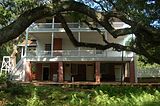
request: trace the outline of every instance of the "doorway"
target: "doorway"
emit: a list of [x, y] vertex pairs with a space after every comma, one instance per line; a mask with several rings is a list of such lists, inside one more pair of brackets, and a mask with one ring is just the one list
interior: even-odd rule
[[101, 81], [106, 82], [111, 81], [115, 81], [115, 74], [114, 70], [115, 72], [114, 67], [114, 63], [101, 63], [100, 67], [101, 71], [100, 69], [101, 77]]
[[44, 81], [49, 80], [49, 67], [43, 67], [43, 79]]
[[71, 64], [71, 72], [72, 76], [70, 77], [74, 78], [74, 81], [86, 81], [86, 64]]

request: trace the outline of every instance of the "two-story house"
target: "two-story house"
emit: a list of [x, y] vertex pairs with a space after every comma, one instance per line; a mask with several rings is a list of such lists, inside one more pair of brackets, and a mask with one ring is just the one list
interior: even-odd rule
[[[21, 48], [21, 59], [12, 73], [13, 76], [12, 79], [26, 81], [31, 80], [46, 81], [61, 82], [59, 83], [68, 82], [93, 82], [97, 83], [104, 82], [121, 82], [119, 81], [135, 82], [135, 70], [134, 57], [134, 53], [130, 52], [122, 51], [115, 51], [111, 48], [107, 50], [99, 50], [83, 47], [75, 47], [69, 39], [61, 25], [57, 20], [56, 17], [49, 17], [44, 19], [39, 20], [32, 24], [26, 31], [26, 39], [23, 43], [19, 45]], [[76, 39], [79, 41], [94, 43], [104, 44], [101, 36], [95, 31], [89, 29], [86, 25], [79, 22], [68, 22], [68, 25], [72, 31]], [[122, 36], [115, 39], [102, 27], [98, 26], [105, 34], [105, 38], [110, 42], [114, 42], [119, 43], [125, 45], [129, 38], [131, 38], [133, 35]], [[122, 28], [129, 26], [122, 22], [113, 22], [113, 26], [116, 28]]]

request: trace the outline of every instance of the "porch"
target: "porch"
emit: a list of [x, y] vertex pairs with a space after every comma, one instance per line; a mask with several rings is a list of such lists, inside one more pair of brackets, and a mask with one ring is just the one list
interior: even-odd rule
[[48, 81], [49, 83], [56, 84], [62, 83], [63, 84], [82, 84], [80, 83], [87, 84], [99, 84], [102, 82], [122, 82], [120, 81], [127, 82], [134, 82], [135, 78], [134, 73], [134, 66], [132, 62], [123, 62], [125, 63], [120, 62], [114, 63], [116, 62], [109, 62], [111, 63], [103, 62], [97, 62], [91, 61], [93, 62], [50, 62], [46, 63], [42, 62], [33, 62], [29, 63], [30, 68], [27, 69], [28, 74], [26, 74], [26, 81]]
[[50, 81], [34, 81], [30, 82], [20, 82], [18, 83], [25, 84], [31, 84], [37, 86], [52, 86], [56, 85], [69, 86], [73, 86], [71, 85], [75, 86], [79, 86], [77, 87], [82, 86], [98, 86], [103, 85], [118, 86], [142, 86], [140, 87], [146, 86], [159, 88], [160, 87], [160, 83], [136, 83], [124, 82], [120, 83], [122, 82], [102, 82], [98, 83], [94, 82], [64, 82], [62, 83]]

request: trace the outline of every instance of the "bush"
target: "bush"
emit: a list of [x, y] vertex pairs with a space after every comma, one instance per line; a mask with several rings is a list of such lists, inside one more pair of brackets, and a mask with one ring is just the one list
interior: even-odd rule
[[0, 73], [0, 83], [5, 83], [8, 79], [8, 75], [3, 73]]
[[16, 84], [16, 85], [9, 88], [4, 88], [7, 90], [2, 90], [0, 93], [0, 102], [3, 98], [4, 99], [6, 106], [152, 106], [160, 106], [160, 88], [154, 89], [150, 87], [143, 87], [123, 86], [109, 86], [105, 85], [90, 89], [84, 89], [80, 88], [74, 89], [63, 88], [63, 89], [59, 86], [38, 86], [26, 85], [24, 86]]

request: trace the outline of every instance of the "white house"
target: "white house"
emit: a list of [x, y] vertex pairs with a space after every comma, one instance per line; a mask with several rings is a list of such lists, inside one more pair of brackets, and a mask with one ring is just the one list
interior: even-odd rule
[[[63, 83], [64, 82], [93, 82], [97, 83], [104, 82], [118, 82], [120, 81], [135, 82], [135, 70], [134, 57], [134, 53], [130, 52], [122, 51], [118, 52], [113, 50], [112, 48], [107, 50], [99, 50], [83, 47], [75, 47], [69, 39], [61, 25], [54, 17], [50, 17], [43, 19], [39, 20], [32, 24], [26, 31], [26, 39], [23, 43], [19, 45], [21, 48], [21, 59], [18, 63], [16, 67], [12, 72], [12, 79], [26, 81], [31, 80], [46, 81], [50, 81]], [[101, 36], [95, 31], [91, 30], [85, 25], [81, 23], [77, 22], [70, 22], [68, 24], [72, 31], [76, 39], [79, 41], [94, 43], [104, 44]], [[105, 34], [105, 38], [110, 42], [114, 42], [119, 43], [125, 45], [127, 40], [133, 35], [122, 36], [115, 39], [102, 27], [98, 26]], [[122, 22], [113, 22], [113, 26], [116, 28], [128, 27], [129, 26]]]

